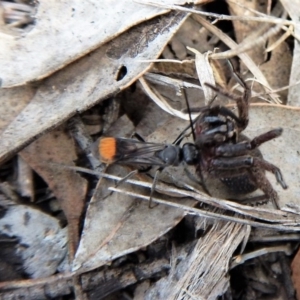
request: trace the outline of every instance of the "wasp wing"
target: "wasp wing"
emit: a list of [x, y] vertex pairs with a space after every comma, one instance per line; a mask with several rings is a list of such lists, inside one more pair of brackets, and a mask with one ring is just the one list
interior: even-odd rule
[[121, 164], [127, 164], [150, 165], [154, 165], [162, 167], [170, 165], [164, 161], [159, 155], [160, 152], [164, 150], [169, 146], [175, 147], [176, 146], [165, 144], [154, 143], [144, 142], [138, 141], [133, 139], [117, 138], [117, 149], [116, 158], [115, 162]]
[[[178, 161], [177, 156], [179, 156], [179, 147], [171, 144], [167, 144], [151, 143], [140, 141], [134, 139], [120, 138], [108, 137], [104, 137], [96, 141], [91, 147], [91, 151], [96, 158], [103, 162], [111, 164], [114, 163], [122, 164], [153, 165], [163, 167], [173, 164], [168, 161], [170, 156], [173, 162]], [[167, 149], [172, 151], [163, 151]]]

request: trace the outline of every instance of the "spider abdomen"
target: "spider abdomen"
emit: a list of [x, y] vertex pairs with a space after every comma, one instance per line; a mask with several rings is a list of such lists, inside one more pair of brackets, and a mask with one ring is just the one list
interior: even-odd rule
[[227, 177], [223, 177], [219, 178], [222, 183], [225, 184], [228, 189], [233, 192], [237, 194], [247, 194], [253, 192], [258, 189], [257, 188], [257, 184], [250, 178], [249, 174], [246, 170], [245, 173], [239, 174], [236, 176]]

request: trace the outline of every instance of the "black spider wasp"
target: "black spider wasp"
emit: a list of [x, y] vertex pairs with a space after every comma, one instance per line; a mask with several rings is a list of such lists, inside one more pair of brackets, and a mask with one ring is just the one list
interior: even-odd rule
[[[233, 95], [222, 89], [206, 84], [218, 93], [236, 101], [238, 113], [237, 115], [227, 108], [219, 105], [208, 105], [201, 108], [199, 116], [194, 121], [190, 120], [194, 143], [185, 143], [181, 148], [179, 145], [183, 137], [178, 137], [173, 144], [150, 143], [133, 139], [109, 137], [100, 138], [92, 146], [92, 153], [101, 161], [109, 164], [113, 163], [152, 166], [156, 166], [161, 170], [168, 166], [176, 166], [183, 162], [187, 164], [196, 166], [196, 171], [202, 180], [204, 174], [218, 178], [230, 190], [238, 194], [247, 194], [261, 188], [265, 198], [272, 201], [275, 208], [279, 208], [278, 201], [278, 195], [265, 175], [265, 171], [272, 172], [283, 189], [287, 187], [279, 168], [263, 159], [258, 147], [263, 143], [267, 142], [281, 135], [283, 129], [277, 128], [262, 134], [251, 140], [240, 133], [247, 127], [249, 120], [249, 100], [251, 96], [251, 91], [244, 80], [238, 75], [229, 61], [232, 71], [238, 83], [243, 87], [244, 91], [241, 96]], [[151, 199], [157, 177], [155, 176], [150, 198]], [[191, 115], [188, 103], [187, 104], [189, 115]]]

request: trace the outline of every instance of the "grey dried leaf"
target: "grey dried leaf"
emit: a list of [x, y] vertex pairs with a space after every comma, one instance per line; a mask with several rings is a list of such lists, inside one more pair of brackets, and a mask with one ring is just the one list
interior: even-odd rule
[[1, 51], [0, 62], [0, 68], [7, 71], [1, 73], [2, 84], [4, 88], [22, 84], [48, 76], [54, 72], [104, 44], [138, 23], [143, 22], [161, 14], [166, 13], [166, 10], [152, 6], [140, 4], [131, 0], [118, 1], [114, 0], [93, 1], [83, 2], [75, 0], [66, 2], [59, 2], [39, 1], [35, 18], [34, 28], [30, 31], [17, 38], [7, 35], [1, 35], [0, 44]]
[[[172, 228], [183, 218], [184, 214], [182, 210], [166, 206], [158, 206], [150, 210], [148, 204], [132, 197], [117, 193], [111, 193], [108, 189], [114, 182], [102, 178], [97, 190], [90, 203], [86, 216], [82, 237], [73, 265], [73, 270], [82, 272], [93, 269], [108, 263], [114, 259], [137, 250], [148, 245]], [[150, 194], [150, 190], [145, 190], [139, 187], [133, 187], [123, 183], [127, 190], [143, 194]], [[110, 172], [124, 176], [129, 173], [124, 169], [116, 165], [110, 167]], [[190, 200], [183, 200], [182, 203], [191, 203]]]
[[[5, 142], [0, 145], [0, 161], [7, 159], [20, 149], [31, 142], [36, 136], [62, 123], [76, 113], [84, 111], [106, 97], [124, 89], [134, 81], [146, 71], [151, 63], [141, 63], [140, 60], [147, 60], [156, 58], [161, 52], [167, 42], [181, 25], [185, 18], [184, 14], [170, 13], [172, 14], [146, 22], [137, 26], [95, 51], [91, 55], [86, 56], [56, 73], [42, 82], [37, 92], [31, 101], [19, 115], [11, 121], [2, 134], [1, 139]], [[123, 78], [118, 78], [121, 69], [127, 72]]]
[[250, 121], [245, 133], [248, 137], [253, 138], [259, 134], [275, 128], [282, 127], [283, 131], [282, 136], [264, 144], [259, 147], [263, 155], [264, 159], [274, 164], [280, 168], [288, 186], [288, 190], [283, 190], [277, 183], [273, 174], [267, 174], [268, 178], [279, 196], [280, 202], [280, 207], [286, 209], [289, 207], [299, 214], [300, 210], [300, 188], [299, 184], [300, 180], [300, 160], [299, 151], [300, 147], [299, 132], [299, 123], [300, 109], [291, 107], [271, 105], [256, 105], [250, 107]]
[[[67, 239], [66, 228], [62, 229], [59, 224], [58, 220], [40, 211], [30, 207], [22, 205], [18, 205], [16, 206], [10, 206], [3, 217], [0, 220], [0, 226], [1, 234], [4, 234], [10, 237], [18, 238], [20, 246], [19, 249], [19, 253], [23, 260], [23, 266], [27, 273], [32, 278], [40, 278], [49, 276], [54, 274], [62, 261], [67, 254]], [[21, 245], [27, 245], [25, 247]]]

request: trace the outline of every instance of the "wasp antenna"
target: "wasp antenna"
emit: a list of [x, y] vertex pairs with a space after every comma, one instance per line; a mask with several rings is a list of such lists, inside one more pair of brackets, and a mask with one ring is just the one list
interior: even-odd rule
[[[212, 100], [210, 100], [210, 102], [208, 104], [209, 107], [211, 107], [213, 103], [217, 97], [217, 96], [216, 94]], [[206, 85], [207, 85], [207, 84], [206, 83]]]
[[191, 111], [187, 97], [186, 91], [185, 87], [182, 86], [183, 93], [185, 100], [188, 112], [189, 117], [190, 125], [192, 132], [194, 142], [196, 139], [193, 123], [193, 121], [191, 117]]

